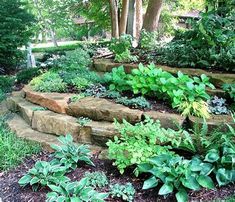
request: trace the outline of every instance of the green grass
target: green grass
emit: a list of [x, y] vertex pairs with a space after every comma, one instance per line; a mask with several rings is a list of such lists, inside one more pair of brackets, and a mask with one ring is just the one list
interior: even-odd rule
[[12, 132], [7, 127], [5, 123], [5, 118], [7, 117], [0, 116], [0, 171], [5, 171], [13, 168], [17, 166], [21, 163], [23, 162], [24, 158], [32, 155], [37, 153], [41, 151], [41, 146], [38, 144], [24, 140], [19, 138]]
[[37, 53], [43, 52], [52, 53], [60, 51], [66, 51], [75, 50], [77, 48], [82, 46], [83, 45], [90, 45], [94, 44], [95, 46], [95, 44], [99, 45], [103, 44], [104, 45], [109, 43], [109, 41], [90, 42], [88, 41], [80, 41], [74, 44], [62, 45], [57, 47], [53, 46], [49, 47], [40, 47], [32, 48], [32, 52]]

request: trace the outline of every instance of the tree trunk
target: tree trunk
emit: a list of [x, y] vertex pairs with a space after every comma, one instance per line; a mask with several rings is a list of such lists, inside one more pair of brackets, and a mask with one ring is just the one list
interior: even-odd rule
[[129, 34], [134, 37], [135, 37], [135, 32], [136, 34], [135, 29], [136, 25], [135, 16], [135, 6], [136, 0], [130, 0], [129, 7], [128, 19], [127, 26], [127, 34]]
[[53, 29], [50, 30], [52, 40], [55, 47], [58, 47], [57, 39], [56, 38], [55, 33]]
[[163, 3], [163, 0], [149, 0], [149, 2], [148, 7], [146, 12], [144, 21], [143, 26], [143, 27], [146, 31], [151, 32], [155, 31], [158, 26], [160, 16]]
[[127, 25], [128, 14], [129, 8], [129, 0], [123, 0], [122, 3], [122, 10], [120, 22], [120, 33], [118, 34], [122, 35], [120, 34], [124, 34], [126, 33]]
[[118, 5], [116, 0], [110, 0], [110, 10], [111, 16], [112, 32], [112, 37], [118, 38], [119, 36], [119, 31], [118, 16]]
[[143, 4], [142, 0], [137, 0], [136, 3], [136, 37], [138, 40], [140, 36], [140, 32], [142, 28], [143, 24], [143, 7], [142, 3]]

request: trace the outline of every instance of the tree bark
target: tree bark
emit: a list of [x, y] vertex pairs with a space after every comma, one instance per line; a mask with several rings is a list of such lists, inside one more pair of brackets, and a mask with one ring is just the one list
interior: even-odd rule
[[144, 23], [143, 22], [143, 27], [146, 31], [151, 32], [155, 31], [157, 29], [159, 22], [159, 20], [163, 3], [163, 0], [149, 0], [149, 2], [145, 16]]
[[118, 5], [116, 0], [110, 0], [110, 10], [111, 16], [112, 32], [112, 37], [118, 38], [119, 36], [119, 30], [118, 15]]
[[136, 25], [135, 14], [135, 10], [136, 12], [135, 8], [136, 0], [130, 0], [129, 7], [128, 19], [127, 24], [127, 34], [129, 34], [134, 37], [135, 37], [135, 32], [136, 34], [135, 29]]
[[141, 0], [137, 0], [136, 3], [136, 37], [138, 40], [140, 36], [140, 32], [142, 28], [143, 24], [143, 1]]
[[127, 25], [128, 14], [129, 8], [129, 0], [122, 0], [122, 9], [120, 23], [120, 30], [119, 32], [121, 32], [118, 34], [122, 35], [120, 34], [124, 34], [126, 33]]

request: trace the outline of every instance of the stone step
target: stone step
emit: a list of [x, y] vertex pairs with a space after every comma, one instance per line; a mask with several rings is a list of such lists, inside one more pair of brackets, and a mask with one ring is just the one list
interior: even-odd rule
[[[35, 142], [40, 143], [44, 149], [48, 151], [53, 152], [53, 149], [49, 146], [52, 144], [61, 145], [61, 143], [57, 140], [58, 136], [47, 134], [34, 130], [25, 122], [23, 118], [16, 114], [14, 114], [11, 118], [7, 120], [7, 124], [13, 133], [14, 132], [17, 136], [18, 137]], [[103, 148], [98, 146], [88, 144], [89, 147], [91, 151], [92, 155], [94, 155], [98, 158], [103, 159], [107, 159], [107, 153], [106, 149]]]
[[37, 131], [49, 134], [58, 135], [56, 136], [62, 135], [71, 134], [76, 142], [81, 143], [92, 144], [100, 146], [106, 146], [106, 142], [114, 137], [117, 133], [115, 129], [113, 124], [109, 122], [100, 122], [92, 121], [88, 124], [86, 126], [82, 126], [77, 122], [77, 118], [64, 114], [60, 114], [47, 110], [40, 110], [39, 106], [31, 103], [20, 96], [16, 95], [7, 99], [8, 109], [13, 112], [19, 112], [20, 116], [24, 119], [31, 128]]
[[114, 120], [115, 119], [119, 121], [123, 121], [123, 119], [124, 119], [131, 123], [135, 123], [140, 122], [143, 114], [143, 111], [138, 110], [134, 109], [131, 109], [123, 105], [115, 103], [106, 99], [93, 97], [85, 97], [85, 98], [78, 100], [80, 101], [74, 102], [69, 104], [67, 110], [67, 114], [77, 117], [88, 117], [92, 119], [92, 120], [101, 121], [106, 121], [113, 122]]

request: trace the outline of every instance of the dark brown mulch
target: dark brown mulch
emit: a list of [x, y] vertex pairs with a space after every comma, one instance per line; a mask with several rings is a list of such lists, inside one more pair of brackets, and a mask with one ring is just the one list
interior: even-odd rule
[[[29, 187], [21, 188], [18, 184], [18, 180], [34, 165], [36, 161], [41, 160], [50, 160], [49, 153], [45, 152], [42, 152], [38, 155], [33, 156], [30, 158], [26, 159], [24, 163], [16, 168], [6, 173], [0, 173], [0, 199], [2, 198], [3, 202], [43, 202], [46, 198], [46, 194], [50, 191], [46, 188], [40, 188], [37, 192], [33, 192]], [[169, 202], [175, 202], [175, 199], [173, 195], [168, 196], [167, 199], [157, 196], [157, 189], [147, 190], [141, 190], [142, 184], [144, 179], [139, 178], [135, 178], [131, 171], [128, 171], [125, 175], [120, 175], [117, 169], [112, 166], [112, 162], [108, 160], [100, 160], [96, 158], [93, 158], [93, 162], [95, 163], [96, 167], [84, 165], [72, 172], [67, 175], [73, 181], [79, 180], [83, 177], [84, 173], [88, 171], [92, 172], [97, 171], [102, 171], [106, 174], [109, 179], [110, 183], [124, 183], [131, 182], [134, 186], [136, 190], [135, 198], [134, 202], [153, 202], [160, 201]], [[209, 201], [220, 198], [222, 199], [235, 194], [235, 185], [231, 185], [209, 191], [207, 190], [203, 190], [196, 192], [190, 192], [190, 201]], [[108, 197], [107, 201], [119, 201], [121, 200], [109, 198]], [[108, 187], [98, 191], [108, 192]]]

